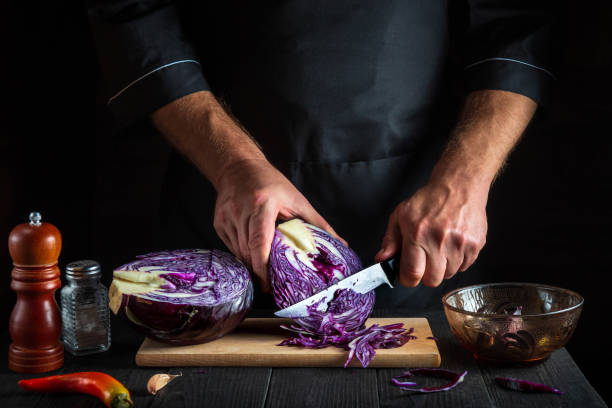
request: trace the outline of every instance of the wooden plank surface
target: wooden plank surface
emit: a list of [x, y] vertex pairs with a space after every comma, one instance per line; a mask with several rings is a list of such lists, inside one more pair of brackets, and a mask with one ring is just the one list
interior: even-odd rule
[[331, 368], [307, 367], [305, 368], [274, 368], [272, 374], [265, 406], [267, 408], [327, 408], [379, 407], [376, 375], [376, 370], [366, 370], [358, 368]]
[[[135, 352], [144, 339], [122, 320], [112, 316], [113, 342], [109, 351], [99, 354], [76, 357], [66, 354], [64, 368], [47, 374], [67, 373], [78, 371], [103, 371], [120, 380], [130, 391], [137, 408], [188, 408], [192, 407], [221, 408], [263, 407], [320, 408], [356, 407], [371, 408], [394, 407], [471, 407], [475, 408], [508, 407], [534, 408], [551, 407], [581, 407], [606, 408], [606, 404], [588, 382], [565, 349], [558, 350], [547, 360], [533, 367], [500, 367], [487, 365], [477, 361], [461, 347], [451, 333], [442, 311], [424, 314], [438, 339], [437, 343], [442, 359], [442, 367], [457, 371], [467, 368], [468, 374], [464, 382], [452, 391], [430, 394], [415, 394], [400, 390], [391, 383], [391, 378], [408, 367], [384, 368], [369, 370], [353, 368], [186, 367], [137, 367], [134, 363]], [[0, 366], [0, 399], [3, 408], [31, 407], [36, 408], [67, 407], [101, 408], [102, 404], [95, 398], [87, 395], [71, 393], [37, 393], [23, 391], [17, 384], [18, 379], [39, 377], [43, 374], [21, 374], [10, 372], [5, 364]], [[564, 391], [563, 395], [521, 393], [500, 388], [492, 381], [495, 376], [512, 376], [536, 380], [556, 386]], [[151, 375], [162, 372], [183, 374], [153, 397], [146, 390], [146, 384]], [[378, 311], [383, 316], [400, 316], [408, 312], [400, 310]], [[418, 377], [418, 382], [426, 385], [438, 384], [443, 380]], [[4, 350], [8, 348], [8, 332], [4, 333]]]
[[[342, 367], [346, 360], [348, 352], [340, 348], [330, 347], [319, 349], [308, 349], [300, 347], [281, 347], [277, 345], [284, 339], [291, 336], [291, 332], [279, 328], [281, 324], [291, 325], [290, 319], [266, 318], [248, 318], [235, 331], [213, 342], [188, 346], [172, 346], [146, 339], [136, 354], [136, 365], [143, 366], [171, 367], [176, 366], [251, 366], [274, 367]], [[427, 338], [433, 335], [426, 318], [400, 318], [369, 318], [365, 325], [377, 324], [382, 325], [402, 322], [406, 328], [414, 328], [414, 334], [417, 338], [398, 348], [377, 350], [374, 358], [369, 367], [438, 367], [441, 360], [435, 341]], [[359, 361], [355, 358], [350, 365], [354, 367], [360, 367]]]

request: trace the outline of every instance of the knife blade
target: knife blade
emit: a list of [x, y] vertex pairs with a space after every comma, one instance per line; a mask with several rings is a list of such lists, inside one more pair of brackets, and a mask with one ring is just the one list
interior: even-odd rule
[[349, 276], [333, 285], [318, 293], [288, 307], [275, 312], [275, 315], [279, 317], [292, 318], [305, 317], [309, 316], [308, 307], [317, 304], [316, 309], [323, 312], [327, 309], [327, 305], [333, 298], [337, 290], [342, 289], [351, 289], [358, 293], [366, 293], [383, 284], [387, 284], [392, 288], [396, 281], [399, 267], [399, 262], [394, 258], [375, 264]]

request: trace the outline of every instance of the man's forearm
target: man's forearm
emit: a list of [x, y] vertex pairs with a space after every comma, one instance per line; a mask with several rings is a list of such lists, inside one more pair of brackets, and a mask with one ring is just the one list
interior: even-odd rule
[[161, 108], [152, 114], [153, 123], [172, 145], [198, 168], [200, 172], [210, 180], [213, 185], [217, 187], [219, 179], [227, 167], [240, 162], [250, 160], [265, 160], [264, 155], [258, 146], [242, 128], [228, 115], [212, 93], [205, 91], [200, 91], [183, 97]]
[[503, 165], [509, 153], [517, 143], [532, 117], [537, 107], [536, 103], [528, 97], [510, 92], [493, 90], [474, 91], [468, 96], [456, 127], [450, 141], [441, 158], [436, 165], [432, 174], [432, 178], [437, 181], [443, 180], [447, 183], [457, 183], [470, 184], [488, 189]]
[[299, 218], [322, 229], [339, 238], [331, 227], [282, 173], [268, 162], [255, 141], [226, 112], [210, 92], [199, 92], [184, 97], [165, 106], [152, 115], [153, 123], [178, 151], [188, 158], [213, 185], [217, 193], [213, 223], [216, 233], [230, 251], [249, 267], [258, 278], [264, 291], [270, 291], [270, 277], [268, 271], [268, 262], [275, 231], [277, 219]]
[[410, 197], [399, 204], [390, 216], [388, 227], [376, 260], [381, 261], [401, 252], [399, 280], [402, 285], [415, 286], [421, 282], [427, 286], [436, 287], [445, 279], [450, 279], [459, 271], [464, 271], [472, 265], [485, 244], [487, 227], [486, 206], [490, 186], [509, 153], [515, 145], [535, 112], [536, 104], [528, 98], [514, 93], [499, 91], [476, 91], [468, 96], [458, 124], [447, 147], [432, 172], [429, 182]]

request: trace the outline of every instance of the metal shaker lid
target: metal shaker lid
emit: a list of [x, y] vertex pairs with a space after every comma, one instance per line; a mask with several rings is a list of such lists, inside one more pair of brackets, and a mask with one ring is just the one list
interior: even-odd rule
[[93, 260], [79, 260], [81, 261], [70, 262], [66, 267], [66, 276], [69, 278], [80, 278], [93, 277], [101, 273], [101, 266], [97, 261]]

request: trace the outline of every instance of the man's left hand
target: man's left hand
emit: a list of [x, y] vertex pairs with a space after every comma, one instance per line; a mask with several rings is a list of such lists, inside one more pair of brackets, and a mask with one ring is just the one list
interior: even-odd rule
[[378, 263], [395, 255], [400, 257], [400, 267], [399, 282], [406, 286], [415, 286], [422, 282], [425, 286], [436, 287], [445, 279], [449, 279], [459, 271], [464, 271], [474, 262], [485, 243], [487, 228], [486, 205], [491, 184], [502, 167], [509, 153], [516, 144], [536, 110], [537, 104], [528, 97], [511, 92], [498, 90], [478, 90], [468, 95], [449, 144], [434, 168], [429, 182], [412, 196], [398, 205], [390, 217], [387, 230], [380, 250], [375, 258]]
[[487, 220], [485, 208], [488, 194], [488, 186], [468, 186], [461, 183], [438, 180], [433, 180], [420, 189], [411, 197], [398, 205], [390, 217], [387, 230], [383, 240], [382, 247], [376, 256], [377, 263], [401, 252], [399, 283], [405, 286], [416, 286], [421, 282], [428, 287], [436, 287], [445, 279], [449, 279], [459, 271], [465, 271], [476, 259], [486, 240]]

